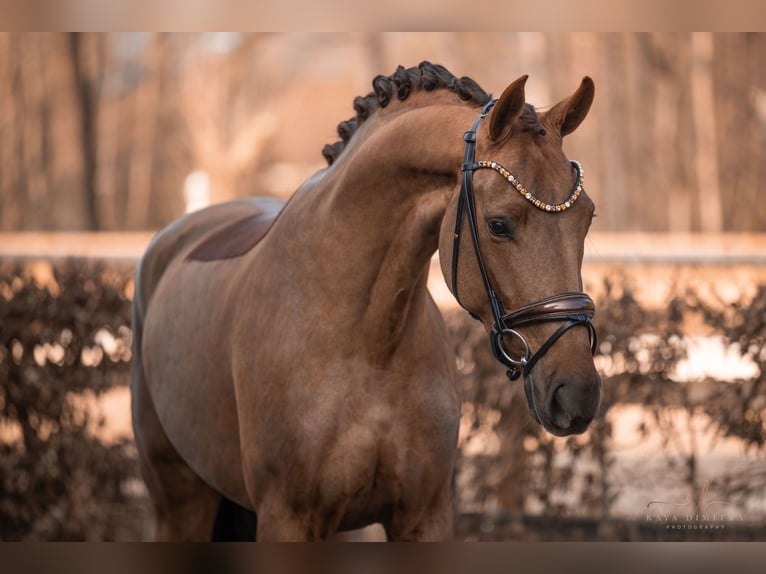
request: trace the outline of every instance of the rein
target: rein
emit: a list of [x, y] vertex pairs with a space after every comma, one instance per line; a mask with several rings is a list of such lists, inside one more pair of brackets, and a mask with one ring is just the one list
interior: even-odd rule
[[[571, 162], [578, 175], [574, 189], [566, 202], [556, 205], [545, 204], [531, 195], [511, 173], [495, 162], [485, 161], [475, 162], [476, 134], [480, 123], [487, 115], [497, 100], [491, 100], [484, 107], [470, 130], [464, 133], [465, 148], [461, 188], [457, 206], [452, 263], [452, 286], [454, 295], [459, 304], [465, 309], [458, 296], [457, 281], [458, 258], [464, 215], [467, 220], [474, 250], [494, 321], [490, 336], [490, 347], [496, 359], [508, 368], [506, 375], [513, 382], [523, 374], [526, 382], [533, 367], [566, 331], [580, 324], [588, 328], [591, 352], [595, 354], [597, 343], [596, 331], [591, 321], [595, 311], [595, 304], [587, 294], [579, 291], [562, 293], [534, 301], [506, 314], [490, 282], [479, 244], [478, 228], [473, 189], [473, 174], [476, 169], [489, 168], [495, 170], [508, 180], [524, 198], [538, 208], [550, 213], [559, 213], [571, 208], [582, 192], [582, 170], [578, 162]], [[560, 326], [533, 355], [527, 341], [518, 329], [533, 324], [553, 321], [562, 322]], [[524, 353], [516, 359], [503, 345], [504, 336], [514, 337], [523, 345]], [[466, 309], [475, 318], [479, 318]]]

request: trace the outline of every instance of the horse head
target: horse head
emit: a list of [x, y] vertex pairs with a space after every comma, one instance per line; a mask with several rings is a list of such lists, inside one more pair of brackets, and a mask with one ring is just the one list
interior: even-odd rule
[[440, 231], [439, 248], [442, 270], [449, 287], [461, 305], [484, 324], [489, 332], [494, 355], [507, 366], [511, 380], [523, 375], [527, 399], [533, 417], [553, 434], [562, 436], [584, 432], [596, 414], [599, 405], [601, 381], [591, 358], [596, 346], [595, 333], [590, 321], [594, 311], [593, 301], [582, 291], [581, 269], [585, 238], [594, 215], [594, 205], [582, 186], [582, 167], [566, 158], [562, 146], [563, 138], [574, 131], [586, 117], [594, 96], [594, 82], [587, 76], [573, 95], [540, 114], [525, 101], [526, 75], [509, 85], [498, 100], [489, 102], [465, 137], [465, 153], [462, 180], [446, 210]]

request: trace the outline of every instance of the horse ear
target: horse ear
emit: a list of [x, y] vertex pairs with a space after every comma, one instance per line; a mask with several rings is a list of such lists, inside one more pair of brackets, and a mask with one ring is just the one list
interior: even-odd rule
[[562, 137], [572, 133], [581, 123], [587, 115], [593, 101], [595, 90], [594, 82], [590, 77], [585, 76], [576, 92], [570, 97], [558, 103], [545, 114], [544, 121], [558, 131]]
[[529, 75], [523, 75], [516, 80], [507, 87], [498, 101], [491, 110], [489, 125], [489, 131], [490, 139], [494, 142], [500, 141], [509, 131], [513, 122], [518, 118], [524, 109], [525, 101], [525, 84]]

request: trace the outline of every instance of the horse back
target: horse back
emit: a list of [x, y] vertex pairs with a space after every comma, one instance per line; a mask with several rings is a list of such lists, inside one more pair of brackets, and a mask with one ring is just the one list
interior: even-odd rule
[[185, 215], [164, 228], [154, 237], [138, 265], [136, 276], [136, 296], [134, 302], [143, 317], [152, 294], [168, 266], [180, 256], [191, 260], [208, 261], [237, 257], [245, 254], [257, 244], [268, 231], [284, 205], [284, 201], [273, 198], [256, 197], [236, 200], [211, 206], [202, 210]]

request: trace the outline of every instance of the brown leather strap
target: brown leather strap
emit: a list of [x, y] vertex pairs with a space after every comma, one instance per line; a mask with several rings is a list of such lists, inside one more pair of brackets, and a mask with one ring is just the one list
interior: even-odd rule
[[595, 311], [595, 304], [588, 295], [582, 292], [566, 292], [541, 299], [521, 307], [504, 316], [504, 321], [509, 328], [519, 327], [543, 320], [547, 321], [565, 318], [573, 314], [581, 314], [592, 318]]
[[[507, 375], [511, 381], [518, 379], [522, 373], [526, 377], [537, 362], [566, 331], [578, 325], [585, 326], [588, 330], [590, 340], [591, 352], [595, 354], [597, 343], [597, 335], [591, 320], [595, 311], [595, 306], [592, 300], [587, 294], [580, 292], [565, 292], [530, 303], [503, 317], [501, 321], [502, 327], [493, 327], [490, 336], [490, 345], [495, 357], [508, 367]], [[525, 338], [517, 329], [527, 325], [561, 320], [561, 325], [543, 344], [532, 356]], [[502, 338], [506, 335], [512, 335], [518, 338], [525, 344], [525, 354], [517, 359], [513, 358], [504, 347]]]

